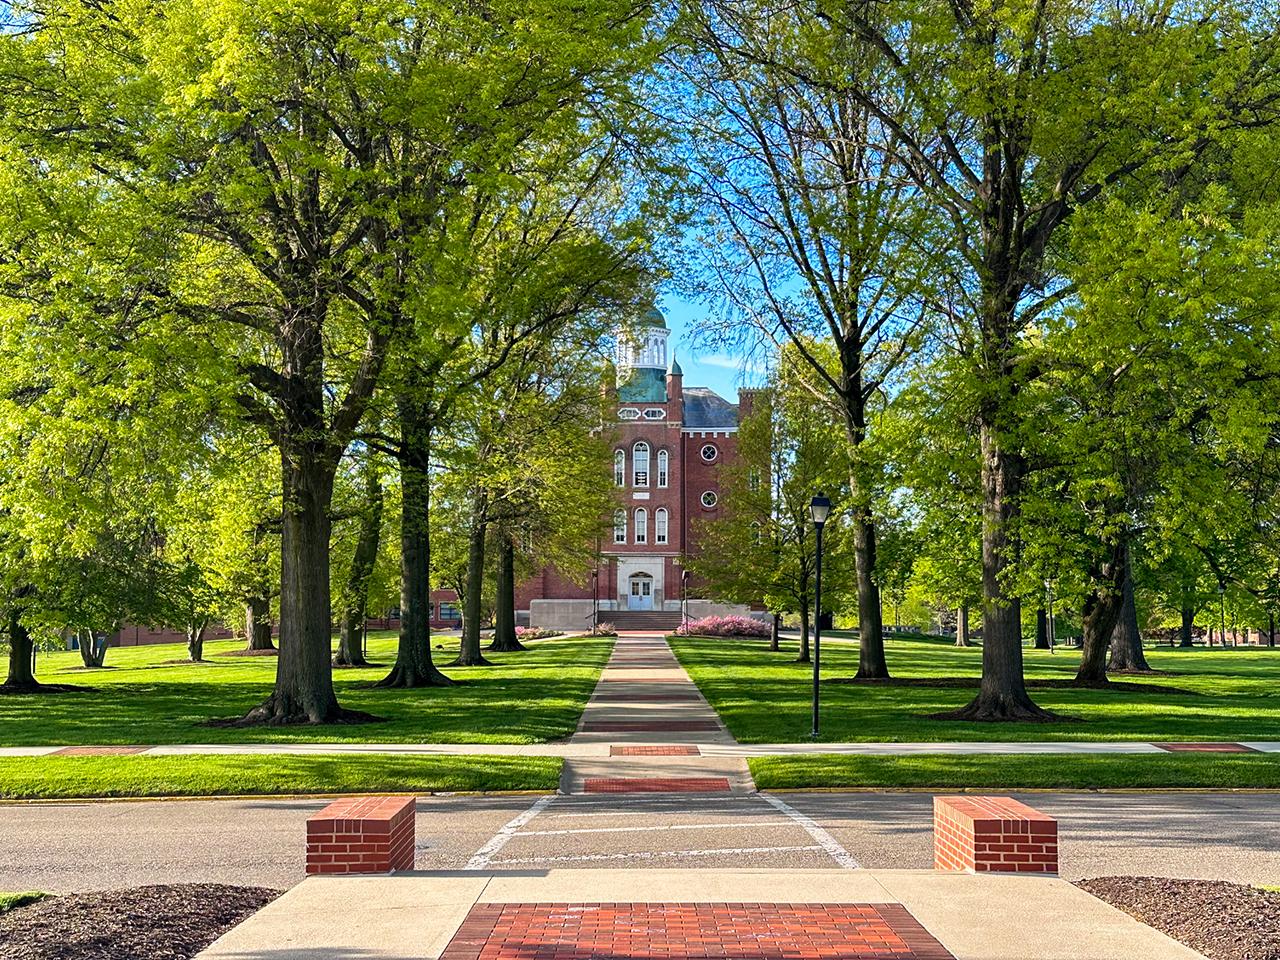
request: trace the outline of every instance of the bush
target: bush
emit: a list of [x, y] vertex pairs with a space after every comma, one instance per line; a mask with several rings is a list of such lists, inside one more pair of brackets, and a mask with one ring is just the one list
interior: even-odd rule
[[771, 634], [771, 627], [768, 623], [749, 617], [733, 615], [731, 616], [710, 616], [698, 620], [686, 621], [676, 629], [675, 634], [679, 636], [697, 635], [719, 637], [736, 637], [769, 638]]
[[616, 627], [611, 623], [603, 622], [596, 625], [596, 627], [592, 630], [590, 635], [597, 636], [617, 636], [617, 632]]
[[562, 631], [540, 628], [517, 626], [515, 629], [517, 639], [522, 641], [529, 640], [539, 640], [563, 635]]

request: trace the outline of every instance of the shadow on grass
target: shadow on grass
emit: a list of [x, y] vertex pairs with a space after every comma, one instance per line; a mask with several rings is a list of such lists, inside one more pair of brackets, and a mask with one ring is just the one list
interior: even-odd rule
[[[1025, 684], [1027, 689], [1099, 690], [1120, 693], [1144, 693], [1191, 696], [1205, 696], [1200, 692], [1171, 686], [1120, 681], [1086, 682], [1061, 679], [1026, 679]], [[923, 677], [863, 678], [851, 677], [824, 679], [823, 684], [841, 685], [846, 684], [875, 687], [915, 687], [953, 689], [979, 689], [981, 682], [980, 678], [970, 677]]]

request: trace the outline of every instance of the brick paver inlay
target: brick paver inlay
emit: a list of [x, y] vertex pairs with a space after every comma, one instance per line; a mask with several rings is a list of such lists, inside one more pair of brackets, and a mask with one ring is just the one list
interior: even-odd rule
[[69, 746], [55, 751], [55, 755], [66, 756], [99, 756], [132, 755], [139, 754], [151, 748], [145, 746]]
[[1257, 752], [1252, 748], [1239, 743], [1223, 742], [1168, 742], [1164, 743], [1153, 743], [1156, 747], [1171, 752], [1239, 753], [1246, 753]]
[[696, 746], [664, 745], [640, 745], [636, 746], [618, 745], [611, 745], [610, 756], [700, 756], [700, 749]]
[[672, 793], [695, 792], [729, 792], [731, 788], [728, 779], [723, 777], [651, 777], [647, 778], [585, 778], [583, 788], [585, 793]]
[[696, 904], [631, 903], [577, 904], [482, 904], [474, 906], [443, 953], [440, 960], [583, 960], [662, 957], [672, 960], [818, 960], [823, 957], [850, 960], [954, 960], [953, 955], [933, 937], [900, 905], [702, 903]]

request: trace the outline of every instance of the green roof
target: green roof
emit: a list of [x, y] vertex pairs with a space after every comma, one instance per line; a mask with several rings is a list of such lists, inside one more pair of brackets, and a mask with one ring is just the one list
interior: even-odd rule
[[642, 326], [651, 326], [666, 329], [667, 325], [663, 313], [654, 305], [639, 319], [638, 324]]
[[626, 380], [618, 384], [618, 400], [625, 402], [651, 402], [662, 403], [667, 401], [665, 372], [660, 369], [645, 367], [632, 369]]

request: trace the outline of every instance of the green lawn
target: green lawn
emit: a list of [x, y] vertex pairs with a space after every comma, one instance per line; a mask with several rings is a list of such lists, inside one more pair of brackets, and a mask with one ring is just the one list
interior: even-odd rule
[[11, 893], [0, 892], [0, 915], [16, 908], [28, 905], [45, 899], [48, 895], [41, 892], [29, 891], [25, 892]]
[[458, 791], [529, 790], [553, 792], [558, 785], [562, 763], [561, 758], [472, 755], [446, 756], [338, 755], [273, 755], [121, 756], [0, 758], [0, 800], [110, 797], [191, 796], [340, 793], [414, 793]]
[[[232, 742], [415, 742], [528, 743], [558, 740], [572, 734], [612, 647], [612, 639], [580, 638], [542, 641], [517, 654], [485, 654], [495, 665], [445, 670], [460, 686], [410, 690], [372, 689], [369, 684], [385, 675], [394, 659], [395, 638], [386, 632], [369, 636], [369, 655], [380, 667], [334, 670], [336, 691], [343, 706], [375, 714], [387, 722], [351, 725], [232, 728], [203, 726], [208, 719], [241, 716], [270, 693], [276, 669], [275, 657], [230, 657], [219, 655], [241, 647], [237, 640], [205, 644], [206, 664], [169, 663], [185, 655], [184, 646], [171, 645], [110, 649], [104, 670], [84, 670], [77, 652], [40, 655], [36, 674], [41, 681], [89, 686], [93, 692], [0, 696], [0, 745], [225, 743]], [[440, 638], [449, 649], [434, 651], [442, 663], [456, 655], [457, 639]]]
[[[1179, 692], [1066, 689], [1032, 689], [1032, 697], [1045, 708], [1079, 719], [1052, 724], [966, 723], [929, 719], [927, 715], [960, 707], [974, 696], [975, 688], [855, 684], [833, 682], [856, 674], [857, 645], [847, 641], [825, 641], [822, 650], [822, 740], [830, 742], [884, 741], [1223, 740], [1280, 740], [1280, 649], [1147, 649], [1150, 665], [1172, 675], [1117, 678], [1151, 687], [1176, 688]], [[770, 653], [766, 641], [734, 641], [706, 638], [671, 638], [677, 656], [737, 739], [745, 743], [808, 742], [810, 729], [811, 666], [794, 662], [798, 643], [784, 641], [781, 653]], [[980, 677], [981, 648], [957, 648], [946, 640], [892, 638], [885, 641], [890, 672], [897, 678]], [[1079, 651], [1060, 649], [1056, 652], [1025, 650], [1028, 680], [1070, 680], [1078, 666]]]
[[1280, 755], [1118, 755], [1108, 756], [1054, 755], [986, 756], [918, 755], [893, 757], [825, 755], [755, 757], [748, 760], [751, 773], [758, 789], [841, 788], [853, 787], [922, 788], [948, 790], [973, 789], [1093, 789], [1230, 788], [1280, 788]]

